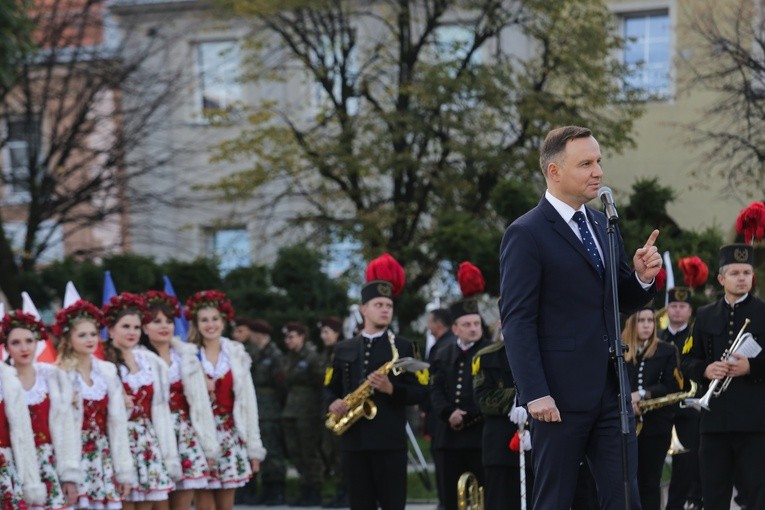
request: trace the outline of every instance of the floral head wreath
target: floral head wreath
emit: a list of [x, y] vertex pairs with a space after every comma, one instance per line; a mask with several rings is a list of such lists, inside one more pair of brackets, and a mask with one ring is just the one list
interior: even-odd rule
[[13, 310], [4, 316], [0, 324], [0, 339], [5, 340], [13, 329], [18, 328], [28, 329], [34, 333], [36, 340], [48, 340], [49, 336], [46, 328], [44, 324], [34, 316], [19, 310]]
[[80, 319], [88, 319], [94, 321], [97, 326], [102, 325], [103, 319], [103, 315], [100, 309], [94, 305], [81, 299], [71, 305], [57, 312], [54, 323], [51, 328], [54, 334], [59, 337], [64, 335], [69, 331], [73, 323]]
[[104, 305], [102, 309], [104, 317], [104, 323], [107, 327], [112, 326], [117, 322], [119, 313], [126, 309], [129, 309], [137, 311], [142, 323], [148, 323], [151, 319], [151, 315], [148, 309], [146, 301], [141, 295], [124, 292], [116, 296], [112, 296], [108, 303]]
[[165, 292], [161, 291], [150, 290], [142, 295], [148, 305], [157, 304], [162, 304], [166, 305], [172, 309], [174, 317], [180, 317], [181, 313], [181, 308], [178, 299], [174, 296], [170, 295]]
[[216, 290], [206, 290], [204, 291], [199, 291], [189, 297], [186, 303], [185, 317], [190, 320], [197, 315], [199, 309], [207, 307], [216, 308], [227, 322], [233, 321], [235, 315], [233, 307], [230, 301], [223, 292]]

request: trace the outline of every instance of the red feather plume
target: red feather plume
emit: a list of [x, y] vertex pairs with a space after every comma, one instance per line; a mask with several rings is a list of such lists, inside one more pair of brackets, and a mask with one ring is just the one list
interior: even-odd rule
[[691, 257], [681, 258], [678, 262], [679, 269], [683, 272], [685, 285], [692, 288], [696, 288], [705, 284], [709, 275], [708, 267], [705, 262], [701, 260], [698, 256], [693, 256]]
[[367, 267], [366, 272], [366, 281], [381, 280], [388, 281], [393, 286], [393, 296], [399, 296], [403, 289], [405, 282], [405, 273], [403, 268], [390, 254], [386, 253], [371, 261]]
[[761, 241], [765, 235], [765, 203], [761, 202], [754, 202], [742, 210], [736, 220], [736, 232], [744, 235], [746, 243], [752, 243], [755, 241]]
[[465, 298], [484, 292], [485, 288], [485, 280], [479, 268], [469, 262], [465, 261], [459, 265], [457, 273], [457, 279], [462, 293]]
[[655, 281], [657, 290], [659, 290], [664, 289], [666, 284], [667, 278], [667, 274], [666, 269], [662, 267], [657, 275], [656, 274]]

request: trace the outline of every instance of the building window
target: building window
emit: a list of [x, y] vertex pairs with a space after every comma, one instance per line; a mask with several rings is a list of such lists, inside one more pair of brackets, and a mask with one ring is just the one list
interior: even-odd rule
[[218, 262], [221, 273], [225, 275], [235, 268], [248, 266], [251, 264], [249, 236], [246, 229], [242, 228], [228, 228], [222, 229], [211, 230], [208, 235], [208, 248], [207, 252], [208, 256], [215, 258]]
[[631, 72], [625, 84], [628, 89], [644, 91], [649, 97], [667, 97], [671, 92], [671, 83], [670, 68], [671, 64], [670, 35], [670, 20], [668, 10], [648, 13], [622, 15], [622, 29], [625, 40], [624, 57], [624, 62]]
[[30, 170], [40, 163], [40, 119], [12, 118], [6, 121], [3, 151], [3, 182], [5, 186], [5, 197], [10, 200], [25, 200], [29, 198], [30, 182]]
[[196, 46], [197, 75], [199, 106], [203, 113], [219, 110], [230, 110], [242, 97], [239, 79], [239, 71], [241, 67], [241, 58], [239, 44], [234, 41], [199, 42]]

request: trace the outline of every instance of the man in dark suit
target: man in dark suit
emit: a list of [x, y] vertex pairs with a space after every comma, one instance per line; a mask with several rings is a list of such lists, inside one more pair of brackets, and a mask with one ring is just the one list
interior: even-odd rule
[[[532, 419], [532, 450], [534, 454], [534, 509], [568, 509], [572, 503], [580, 461], [586, 457], [596, 481], [601, 508], [620, 509], [625, 507], [625, 488], [623, 484], [618, 382], [613, 362], [613, 342], [619, 333], [613, 311], [606, 216], [584, 205], [597, 197], [603, 175], [599, 145], [589, 129], [570, 126], [550, 131], [541, 147], [540, 163], [547, 185], [547, 191], [538, 206], [516, 220], [505, 232], [500, 251], [501, 317], [509, 362], [517, 383], [520, 405], [526, 405]], [[633, 258], [634, 270], [630, 269], [622, 240], [618, 235], [616, 274], [621, 312], [630, 313], [650, 300], [655, 292], [653, 283], [663, 261], [654, 244], [659, 232], [654, 230], [645, 245], [637, 250]], [[640, 509], [636, 480], [636, 445], [634, 417], [629, 407], [628, 463], [631, 509]], [[628, 391], [622, 398], [630, 400]]]
[[[432, 365], [437, 353], [445, 347], [456, 344], [457, 338], [452, 331], [452, 318], [448, 309], [440, 308], [429, 311], [427, 328], [436, 340], [430, 348], [426, 356], [426, 361]], [[438, 498], [439, 499], [438, 510], [444, 510], [444, 499], [441, 484], [441, 475], [443, 468], [442, 452], [434, 447], [439, 440], [436, 436], [439, 430], [439, 418], [435, 413], [431, 412], [430, 397], [428, 396], [420, 407], [426, 415], [425, 424], [426, 433], [431, 437], [431, 454], [434, 464]]]
[[415, 356], [412, 342], [394, 334], [389, 328], [393, 315], [393, 289], [389, 281], [370, 281], [362, 288], [360, 312], [364, 318], [364, 325], [360, 335], [337, 344], [332, 365], [328, 370], [325, 391], [329, 412], [339, 417], [345, 415], [349, 409], [342, 398], [355, 390], [366, 380], [374, 390], [371, 398], [377, 407], [377, 413], [373, 420], [360, 419], [342, 435], [341, 444], [348, 488], [350, 508], [362, 510], [404, 510], [406, 503], [407, 481], [407, 463], [406, 406], [420, 404], [427, 394], [427, 388], [409, 371], [396, 376], [392, 373], [382, 374], [377, 370], [391, 360], [395, 349], [401, 358]]
[[702, 481], [703, 507], [709, 510], [729, 509], [734, 482], [744, 496], [748, 508], [765, 509], [765, 390], [765, 349], [752, 358], [739, 352], [735, 353], [725, 361], [721, 361], [724, 352], [731, 346], [747, 319], [751, 320], [744, 332], [751, 334], [761, 348], [765, 343], [765, 302], [751, 294], [754, 276], [754, 250], [752, 246], [741, 244], [730, 244], [720, 249], [718, 281], [724, 290], [724, 296], [714, 303], [699, 308], [693, 330], [693, 344], [689, 354], [683, 358], [683, 367], [690, 377], [700, 383], [709, 384], [714, 380], [732, 378], [726, 391], [710, 401], [709, 410], [701, 413], [699, 455]]

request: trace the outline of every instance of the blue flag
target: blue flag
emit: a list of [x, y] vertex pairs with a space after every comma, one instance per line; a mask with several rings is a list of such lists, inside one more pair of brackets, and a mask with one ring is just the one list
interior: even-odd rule
[[[175, 334], [181, 338], [185, 342], [188, 340], [188, 321], [183, 313], [183, 306], [181, 306], [181, 316], [174, 319], [175, 325]], [[164, 285], [164, 292], [169, 295], [177, 297], [173, 287], [168, 276], [163, 275]]]
[[[116, 296], [117, 292], [113, 281], [111, 275], [110, 271], [104, 271], [104, 281], [103, 288], [102, 305], [106, 305], [110, 301], [111, 297]], [[103, 328], [101, 334], [103, 340], [108, 339], [108, 333], [107, 328]]]

